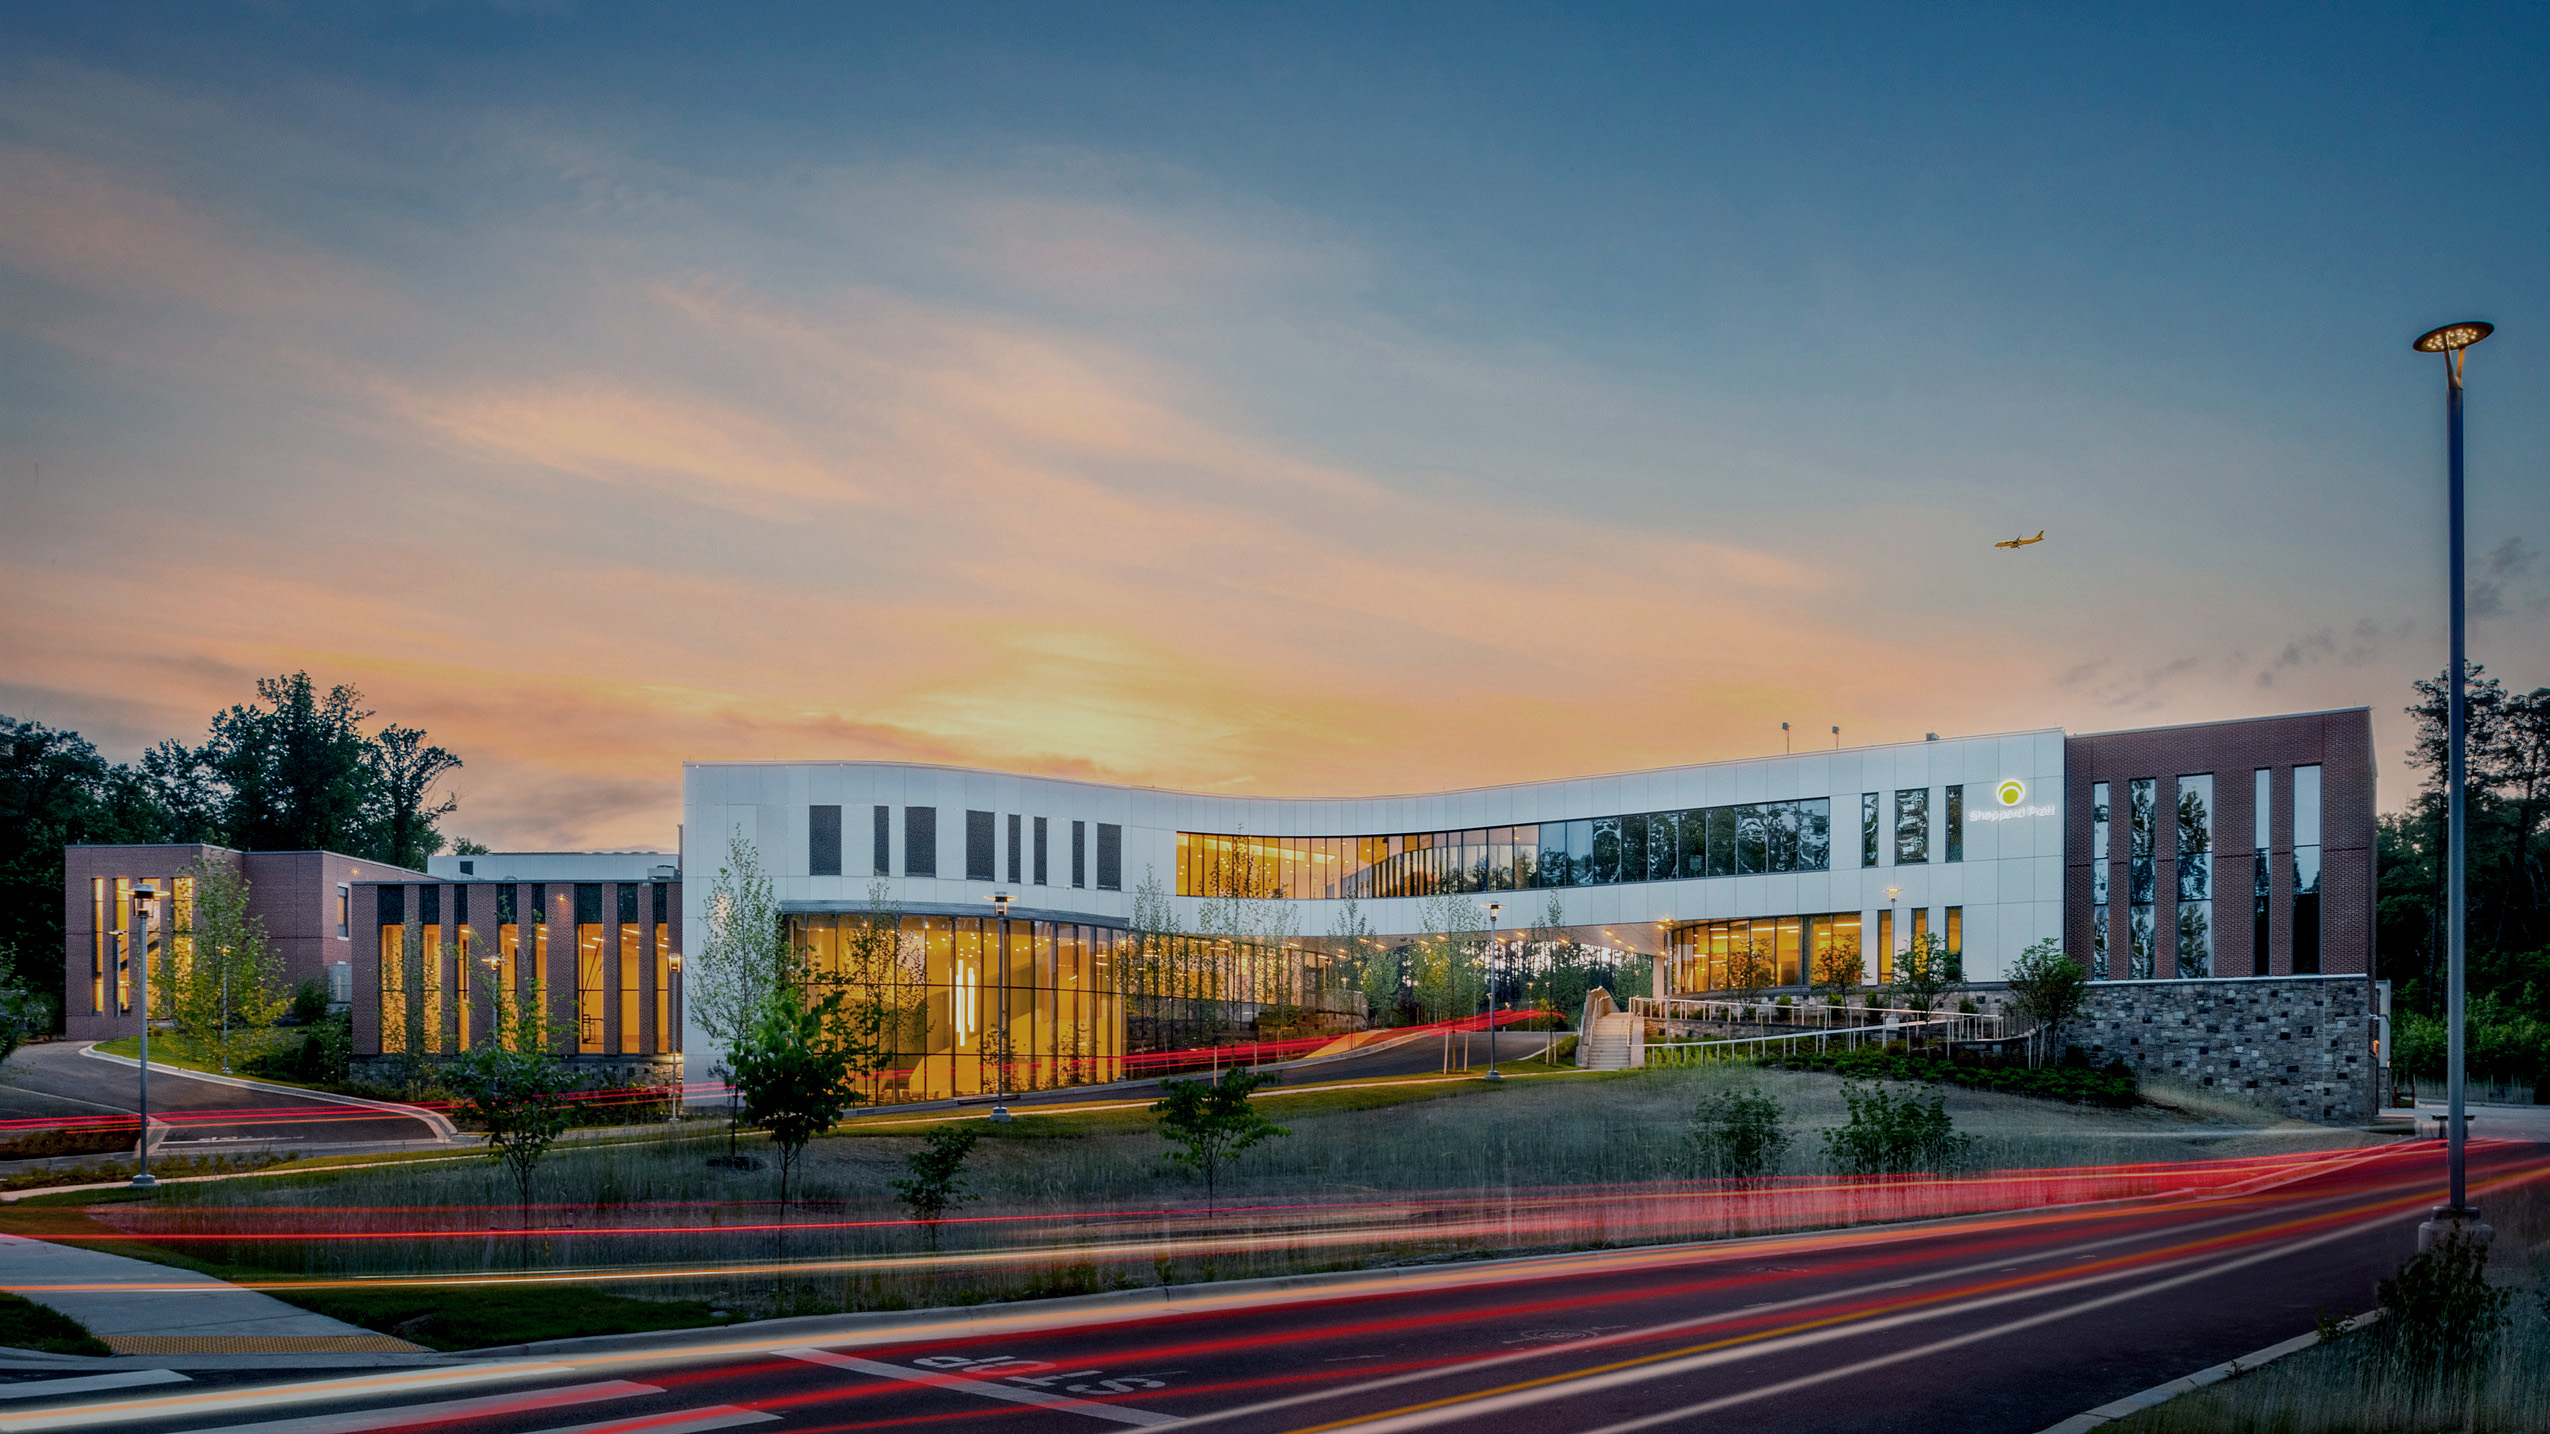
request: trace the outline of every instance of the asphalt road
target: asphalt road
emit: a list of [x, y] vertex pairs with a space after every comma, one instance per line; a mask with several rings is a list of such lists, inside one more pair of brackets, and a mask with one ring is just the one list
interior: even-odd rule
[[[334, 1102], [278, 1088], [246, 1088], [198, 1078], [163, 1066], [154, 1066], [149, 1080], [154, 1125], [165, 1127], [152, 1149], [169, 1157], [270, 1149], [325, 1153], [441, 1142], [433, 1126], [415, 1117]], [[85, 1042], [56, 1042], [22, 1047], [0, 1069], [0, 1120], [48, 1119], [91, 1120], [137, 1111], [140, 1073], [133, 1066], [84, 1054]]]
[[[1444, 1267], [1369, 1293], [1199, 1286], [1173, 1303], [1090, 1308], [985, 1307], [956, 1328], [829, 1329], [806, 1321], [758, 1339], [749, 1327], [659, 1348], [547, 1355], [524, 1364], [376, 1375], [446, 1384], [285, 1392], [175, 1385], [113, 1397], [15, 1398], [0, 1407], [0, 1434], [22, 1429], [221, 1430], [244, 1434], [371, 1434], [429, 1426], [507, 1434], [663, 1434], [746, 1426], [783, 1434], [946, 1425], [1040, 1432], [1173, 1424], [1230, 1431], [1477, 1429], [1583, 1434], [1652, 1427], [1922, 1434], [2031, 1434], [2082, 1410], [2310, 1330], [2315, 1313], [2366, 1308], [2375, 1279], [2402, 1260], [2441, 1177], [2440, 1147], [2431, 1142], [2335, 1154], [2307, 1176], [2243, 1194], [2188, 1201], [2133, 1201], [1885, 1229]], [[2526, 1142], [2474, 1145], [2474, 1189], [2484, 1206], [2497, 1179], [2550, 1176], [2550, 1150]]]

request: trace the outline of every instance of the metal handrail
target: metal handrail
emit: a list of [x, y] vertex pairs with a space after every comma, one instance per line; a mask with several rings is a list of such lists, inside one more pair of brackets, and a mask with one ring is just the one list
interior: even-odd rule
[[1845, 1048], [1855, 1047], [1868, 1037], [1877, 1037], [1882, 1042], [1921, 1027], [1954, 1024], [1950, 1018], [1934, 1018], [1912, 1024], [1847, 1026], [1823, 1030], [1800, 1031], [1764, 1036], [1689, 1042], [1653, 1042], [1644, 1047], [1648, 1057], [1659, 1051], [1702, 1051], [1713, 1048], [1760, 1045], [1775, 1042], [1815, 1041], [1820, 1051], [1837, 1036], [1842, 1038]]
[[[2000, 1013], [1926, 1012], [1911, 1009], [1858, 1006], [1834, 1007], [1824, 1002], [1799, 1002], [1783, 1008], [1771, 1000], [1745, 1001], [1698, 997], [1631, 997], [1627, 1008], [1631, 1014], [1654, 1020], [1716, 1020], [1741, 1023], [1802, 1025], [1823, 1030], [1860, 1029], [1902, 1029], [1908, 1025], [1949, 1024], [1951, 1039], [2004, 1039], [2005, 1019]], [[1849, 1019], [1855, 1015], [1880, 1019]]]

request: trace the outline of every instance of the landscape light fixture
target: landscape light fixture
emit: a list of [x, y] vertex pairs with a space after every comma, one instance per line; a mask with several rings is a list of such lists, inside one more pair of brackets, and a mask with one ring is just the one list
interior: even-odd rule
[[997, 947], [1000, 977], [997, 989], [999, 1036], [996, 1046], [995, 1078], [996, 1086], [995, 1104], [987, 1119], [993, 1122], [1005, 1123], [1013, 1120], [1005, 1101], [1010, 1029], [1007, 1017], [1006, 993], [1008, 967], [1007, 914], [1012, 897], [1006, 892], [995, 892], [990, 898], [995, 907], [998, 922]]
[[2494, 332], [2490, 322], [2468, 321], [2435, 328], [2413, 341], [2414, 351], [2444, 355], [2447, 384], [2448, 552], [2450, 636], [2448, 703], [2447, 1042], [2448, 1199], [2418, 1231], [2421, 1252], [2454, 1233], [2485, 1243], [2492, 1233], [2467, 1200], [2465, 1160], [2465, 932], [2467, 916], [2465, 867], [2467, 699], [2465, 641], [2465, 537], [2463, 387], [2464, 351]]
[[1501, 1081], [1503, 1077], [1497, 1068], [1496, 1013], [1496, 975], [1500, 965], [1501, 949], [1498, 943], [1498, 926], [1502, 903], [1491, 902], [1487, 904], [1491, 935], [1490, 965], [1487, 994], [1489, 1057], [1485, 1079], [1489, 1081]]
[[149, 924], [160, 892], [146, 880], [132, 888], [132, 922], [125, 939], [127, 960], [138, 972], [138, 1006], [140, 1014], [137, 1150], [137, 1172], [129, 1183], [136, 1188], [151, 1188], [157, 1184], [149, 1169], [149, 1133], [150, 1109], [148, 1084], [150, 1055]]

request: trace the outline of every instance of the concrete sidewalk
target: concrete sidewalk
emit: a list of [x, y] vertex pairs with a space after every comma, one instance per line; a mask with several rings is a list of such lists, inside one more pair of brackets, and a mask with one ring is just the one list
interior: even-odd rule
[[419, 1346], [295, 1307], [270, 1296], [186, 1270], [16, 1236], [0, 1236], [0, 1287], [77, 1320], [118, 1355], [238, 1355], [431, 1354]]

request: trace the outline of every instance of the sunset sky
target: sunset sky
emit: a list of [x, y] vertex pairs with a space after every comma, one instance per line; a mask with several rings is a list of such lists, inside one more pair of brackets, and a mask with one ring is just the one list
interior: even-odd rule
[[1409, 791], [1779, 752], [1786, 719], [1802, 748], [2058, 725], [2080, 731], [2359, 704], [2375, 708], [2386, 808], [2404, 802], [2407, 682], [2443, 666], [2442, 371], [2407, 341], [2448, 319], [2501, 326], [2470, 358], [2473, 655], [2513, 684], [2550, 678], [2550, 35], [2542, 6], [2044, 7], [929, 5], [98, 5], [0, 10], [0, 712], [80, 729], [114, 757], [202, 727], [259, 676], [303, 667], [462, 754], [452, 831], [505, 847], [669, 846], [685, 758], [898, 758], [1270, 796]]

